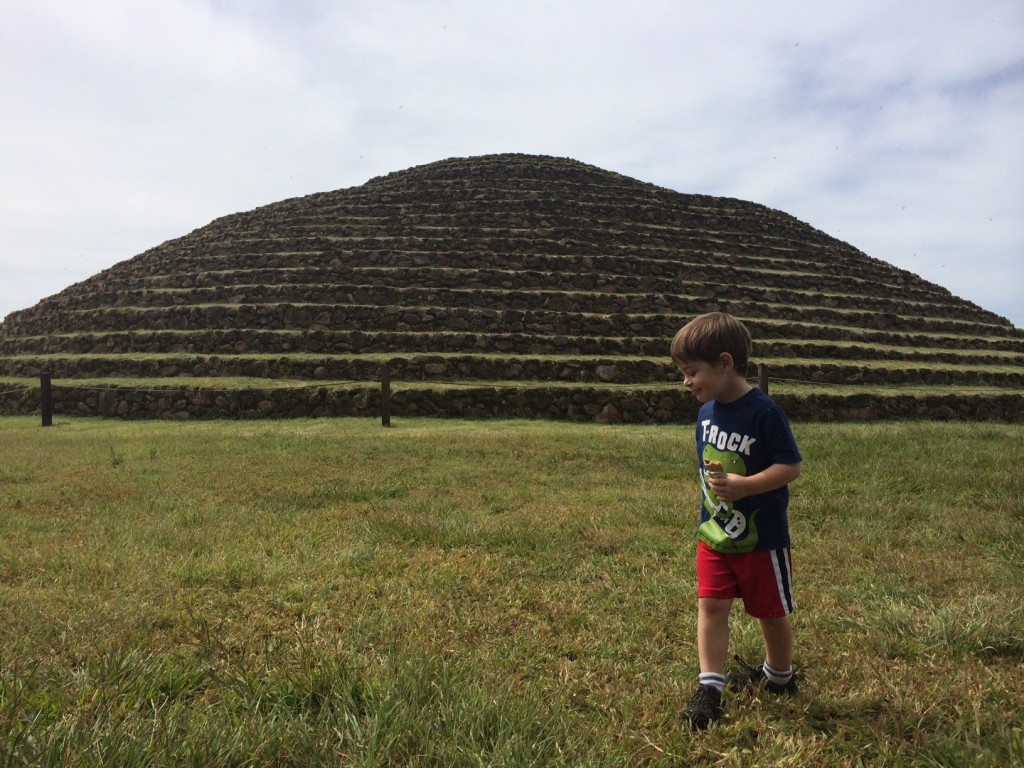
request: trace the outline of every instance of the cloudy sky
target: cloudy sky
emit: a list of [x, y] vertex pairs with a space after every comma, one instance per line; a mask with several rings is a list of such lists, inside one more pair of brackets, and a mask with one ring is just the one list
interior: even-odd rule
[[1024, 6], [1022, 0], [775, 0], [238, 0], [0, 0], [0, 318], [171, 238], [181, 236], [223, 215], [297, 196], [360, 185], [372, 177], [451, 157], [514, 151], [568, 157], [682, 192], [738, 197], [781, 209], [875, 257], [903, 267], [1024, 327]]

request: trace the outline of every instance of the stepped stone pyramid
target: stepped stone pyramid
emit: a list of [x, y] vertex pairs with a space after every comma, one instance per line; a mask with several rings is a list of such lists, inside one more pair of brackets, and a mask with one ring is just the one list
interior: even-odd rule
[[653, 422], [690, 421], [697, 409], [668, 356], [669, 339], [688, 318], [706, 311], [724, 309], [744, 319], [756, 339], [750, 377], [767, 385], [794, 419], [961, 418], [1024, 421], [1024, 333], [1008, 321], [904, 270], [874, 258], [782, 212], [741, 200], [680, 193], [568, 159], [514, 153], [440, 161], [372, 179], [361, 186], [292, 199], [221, 218], [183, 237], [163, 243], [9, 317], [0, 325], [0, 411], [13, 414], [38, 410], [41, 374], [52, 375], [55, 412], [140, 418], [282, 417], [380, 413], [382, 368], [389, 371], [393, 414]]

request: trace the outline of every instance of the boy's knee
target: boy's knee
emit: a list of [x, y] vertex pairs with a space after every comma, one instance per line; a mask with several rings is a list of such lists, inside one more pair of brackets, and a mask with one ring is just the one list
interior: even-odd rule
[[728, 617], [734, 600], [728, 599], [700, 598], [698, 602], [698, 607], [699, 611], [709, 618], [715, 618]]

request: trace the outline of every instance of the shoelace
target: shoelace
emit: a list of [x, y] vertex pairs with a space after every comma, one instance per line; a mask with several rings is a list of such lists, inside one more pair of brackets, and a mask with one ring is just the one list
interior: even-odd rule
[[717, 704], [716, 698], [713, 693], [714, 689], [708, 686], [701, 685], [691, 698], [689, 705], [704, 708], [712, 707]]
[[764, 676], [764, 671], [762, 666], [750, 665], [738, 655], [734, 655], [734, 659], [745, 671], [743, 674], [753, 680]]

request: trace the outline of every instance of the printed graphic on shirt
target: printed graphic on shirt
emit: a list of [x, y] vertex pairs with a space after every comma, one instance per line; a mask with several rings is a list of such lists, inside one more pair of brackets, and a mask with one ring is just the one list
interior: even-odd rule
[[731, 432], [724, 430], [713, 424], [709, 418], [701, 421], [702, 437], [703, 442], [719, 451], [727, 451], [749, 456], [757, 439], [753, 437], [736, 432]]
[[[708, 482], [708, 472], [701, 468], [701, 483], [703, 495], [703, 505], [710, 518], [698, 527], [697, 536], [717, 551], [742, 553], [753, 551], [758, 544], [758, 535], [755, 521], [757, 509], [748, 517], [739, 510], [735, 509], [732, 503], [719, 500]], [[710, 444], [705, 444], [703, 451], [702, 460], [715, 460], [723, 463], [726, 473], [746, 476], [747, 472], [745, 463], [739, 452], [719, 450]]]

